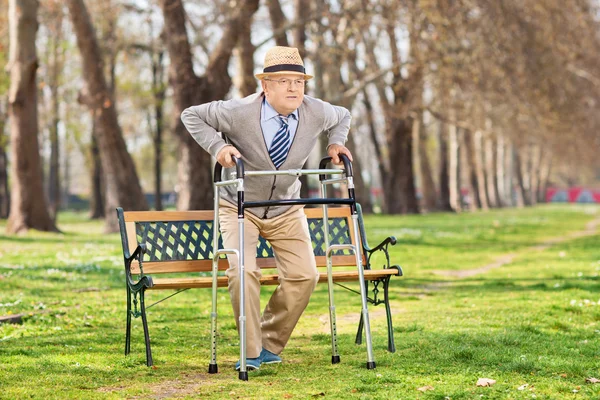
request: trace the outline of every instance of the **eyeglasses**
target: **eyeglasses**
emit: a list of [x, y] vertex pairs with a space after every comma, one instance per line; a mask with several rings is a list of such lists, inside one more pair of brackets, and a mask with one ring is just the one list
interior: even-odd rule
[[305, 79], [291, 79], [283, 78], [278, 80], [270, 79], [265, 79], [263, 80], [275, 82], [281, 87], [288, 87], [293, 84], [303, 87], [306, 81]]

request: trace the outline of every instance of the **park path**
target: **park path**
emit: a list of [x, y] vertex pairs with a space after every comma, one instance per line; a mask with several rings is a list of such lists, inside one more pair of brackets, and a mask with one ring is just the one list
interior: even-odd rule
[[[509, 253], [500, 256], [493, 262], [478, 268], [466, 270], [438, 270], [432, 271], [434, 274], [448, 277], [465, 278], [488, 272], [489, 271], [503, 266], [512, 262], [518, 255], [518, 253]], [[597, 218], [587, 223], [584, 230], [572, 232], [568, 234], [548, 239], [542, 243], [529, 247], [526, 251], [542, 251], [547, 249], [554, 245], [578, 238], [595, 235], [600, 225], [600, 218]]]

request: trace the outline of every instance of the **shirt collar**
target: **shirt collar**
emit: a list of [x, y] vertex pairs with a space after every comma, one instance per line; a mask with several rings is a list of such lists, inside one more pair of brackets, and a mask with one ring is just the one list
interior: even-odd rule
[[[263, 117], [263, 121], [266, 121], [279, 116], [281, 115], [269, 104], [265, 96], [263, 105], [264, 109]], [[294, 119], [298, 120], [298, 109], [297, 109], [289, 115], [294, 117]]]

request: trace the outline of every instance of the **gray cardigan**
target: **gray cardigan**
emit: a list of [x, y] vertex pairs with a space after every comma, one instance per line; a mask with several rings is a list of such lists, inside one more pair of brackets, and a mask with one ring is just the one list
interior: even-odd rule
[[[185, 109], [180, 116], [185, 126], [197, 143], [214, 157], [229, 143], [236, 147], [242, 155], [246, 171], [267, 170], [276, 170], [265, 143], [260, 122], [261, 109], [264, 93], [258, 93], [244, 98], [225, 101], [215, 101]], [[350, 127], [351, 117], [349, 110], [305, 95], [300, 108], [298, 126], [286, 160], [280, 168], [282, 170], [302, 168], [322, 133], [328, 133], [328, 144], [345, 144]], [[301, 184], [297, 176], [280, 175], [276, 176], [254, 176], [246, 177], [244, 183], [244, 197], [246, 201], [275, 200], [299, 198]], [[279, 215], [288, 210], [290, 205], [265, 208], [249, 208], [248, 211], [261, 218], [271, 218]], [[222, 198], [237, 205], [237, 188], [232, 186], [222, 189], [221, 194]], [[227, 177], [234, 168], [224, 170]]]

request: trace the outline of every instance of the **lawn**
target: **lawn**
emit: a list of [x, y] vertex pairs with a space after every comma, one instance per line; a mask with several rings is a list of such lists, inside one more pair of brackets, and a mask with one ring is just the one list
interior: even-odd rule
[[[125, 303], [124, 272], [119, 236], [102, 234], [102, 222], [88, 221], [83, 214], [61, 213], [58, 223], [64, 234], [33, 232], [23, 236], [5, 236], [4, 222], [0, 222], [0, 315], [24, 314], [22, 324], [0, 324], [0, 399], [40, 398], [216, 398], [313, 399], [317, 398], [412, 399], [577, 399], [600, 398], [600, 384], [585, 382], [589, 378], [600, 378], [600, 241], [593, 221], [600, 219], [600, 207], [589, 205], [546, 205], [533, 208], [496, 210], [484, 213], [432, 214], [421, 216], [366, 216], [365, 221], [371, 246], [391, 234], [399, 241], [392, 249], [392, 263], [402, 265], [405, 277], [392, 279], [391, 297], [397, 352], [388, 354], [384, 307], [370, 307], [377, 369], [366, 370], [366, 347], [353, 344], [361, 306], [359, 296], [335, 287], [341, 363], [332, 366], [326, 285], [319, 285], [285, 352], [282, 365], [268, 365], [251, 374], [248, 382], [239, 381], [233, 367], [238, 355], [238, 339], [226, 289], [219, 290], [219, 374], [208, 375], [210, 290], [189, 290], [148, 310], [155, 368], [146, 368], [141, 320], [134, 320], [132, 354], [124, 357]], [[481, 377], [496, 380], [493, 386], [479, 388], [476, 384]], [[149, 293], [148, 302], [159, 299], [160, 293]], [[262, 288], [265, 302], [273, 288]]]

